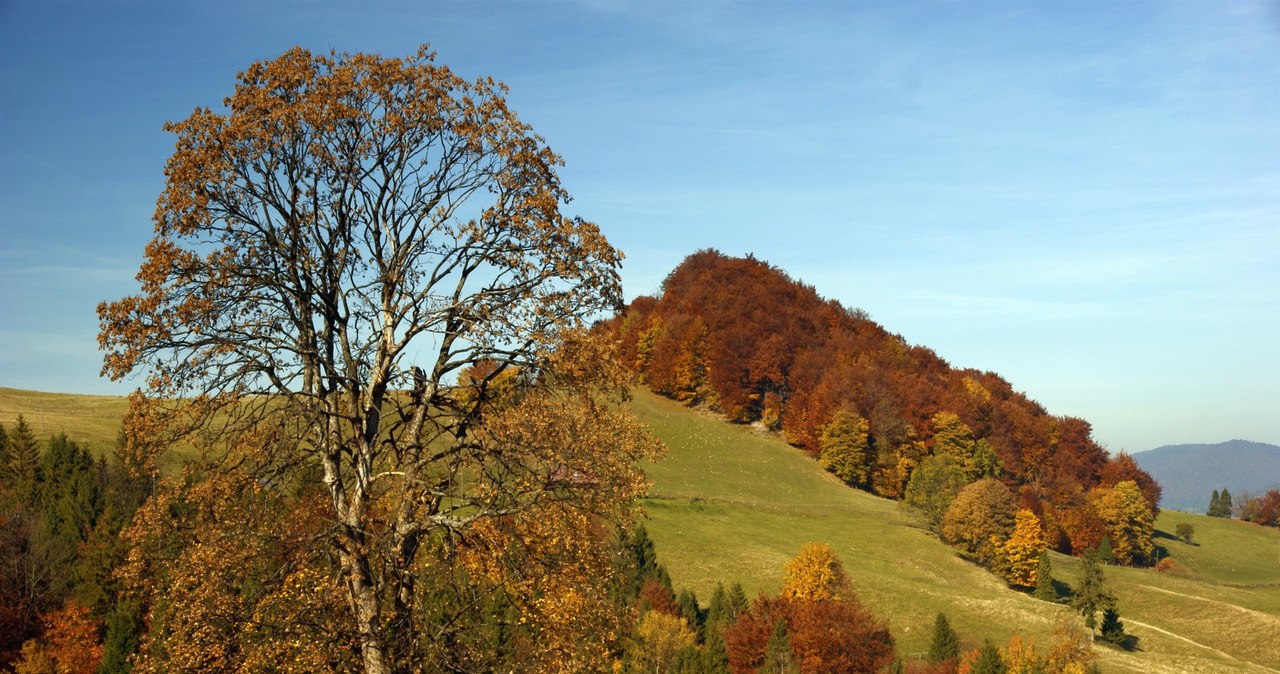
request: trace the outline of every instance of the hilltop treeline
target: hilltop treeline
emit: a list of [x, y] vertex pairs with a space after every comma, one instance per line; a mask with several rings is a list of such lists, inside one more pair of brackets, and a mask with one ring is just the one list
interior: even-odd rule
[[[871, 320], [864, 312], [821, 297], [814, 288], [796, 281], [781, 270], [753, 257], [736, 258], [708, 249], [690, 256], [665, 279], [659, 295], [638, 297], [607, 325], [620, 341], [623, 357], [648, 387], [661, 394], [718, 411], [736, 423], [759, 423], [782, 432], [789, 442], [820, 458], [848, 483], [891, 498], [904, 498], [914, 470], [936, 454], [951, 453], [964, 465], [970, 481], [986, 475], [997, 477], [1015, 493], [1022, 506], [1036, 512], [1055, 549], [1077, 553], [1096, 546], [1117, 527], [1095, 506], [1101, 491], [1128, 480], [1138, 484], [1151, 514], [1157, 512], [1160, 487], [1125, 454], [1112, 457], [1092, 439], [1090, 423], [1080, 418], [1052, 415], [996, 373], [954, 368], [930, 349], [912, 345]], [[852, 459], [823, 455], [837, 446], [854, 447]]]

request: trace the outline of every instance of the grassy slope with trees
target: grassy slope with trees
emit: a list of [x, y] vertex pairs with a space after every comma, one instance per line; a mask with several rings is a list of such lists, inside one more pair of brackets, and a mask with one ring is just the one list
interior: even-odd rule
[[[647, 505], [650, 532], [675, 583], [707, 598], [717, 581], [741, 581], [750, 594], [779, 590], [783, 566], [806, 542], [828, 542], [840, 555], [860, 597], [875, 614], [887, 620], [904, 655], [926, 651], [935, 615], [944, 611], [969, 646], [976, 647], [985, 636], [1003, 642], [1016, 633], [1034, 636], [1038, 644], [1048, 644], [1056, 621], [1074, 616], [1067, 607], [1048, 604], [1009, 590], [999, 578], [968, 562], [917, 524], [897, 503], [848, 488], [804, 454], [775, 436], [690, 410], [678, 403], [640, 390], [632, 407], [671, 448], [667, 459], [647, 469], [654, 483]], [[1239, 522], [1166, 511], [1156, 523], [1162, 554], [1178, 561], [1174, 572], [1108, 566], [1105, 572], [1129, 632], [1139, 637], [1139, 651], [1127, 653], [1099, 645], [1100, 663], [1106, 672], [1260, 672], [1280, 670], [1280, 578], [1280, 532]], [[1054, 576], [1070, 585], [1078, 582], [1079, 559], [1053, 554]], [[1178, 523], [1194, 525], [1194, 546], [1173, 538]]]
[[[740, 581], [751, 595], [780, 590], [784, 565], [806, 542], [830, 543], [842, 559], [862, 601], [889, 624], [903, 655], [927, 651], [936, 612], [944, 611], [969, 646], [976, 647], [985, 636], [1003, 642], [1016, 633], [1035, 636], [1037, 644], [1048, 645], [1056, 621], [1073, 615], [1067, 607], [1051, 605], [1007, 589], [1000, 579], [970, 563], [926, 531], [895, 502], [846, 487], [803, 452], [789, 446], [775, 435], [732, 424], [645, 391], [637, 391], [631, 406], [671, 448], [667, 459], [646, 468], [654, 484], [646, 504], [649, 529], [677, 587], [690, 588], [706, 601], [717, 581]], [[1140, 637], [1139, 652], [1127, 653], [1099, 646], [1102, 668], [1108, 672], [1280, 672], [1280, 569], [1280, 532], [1236, 521], [1165, 511], [1157, 522], [1157, 543], [1178, 565], [1172, 573], [1107, 566], [1106, 573], [1129, 632]], [[63, 433], [98, 452], [113, 446], [126, 399], [0, 389], [0, 422], [9, 425], [22, 413], [43, 445], [51, 434]], [[1055, 553], [1052, 557], [1055, 577], [1069, 585], [1078, 582], [1079, 560]], [[1181, 522], [1194, 525], [1194, 546], [1179, 541], [1172, 534]]]

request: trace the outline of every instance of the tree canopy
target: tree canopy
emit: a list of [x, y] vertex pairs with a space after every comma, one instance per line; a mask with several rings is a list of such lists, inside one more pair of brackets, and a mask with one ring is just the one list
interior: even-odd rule
[[608, 345], [582, 332], [587, 320], [620, 303], [619, 254], [592, 223], [560, 212], [570, 198], [555, 172], [562, 160], [506, 106], [503, 86], [488, 78], [466, 81], [440, 64], [426, 47], [408, 58], [292, 50], [242, 71], [223, 111], [202, 108], [165, 128], [178, 138], [154, 216], [155, 232], [138, 275], [141, 293], [99, 305], [105, 374], [117, 380], [136, 373], [145, 378], [126, 421], [127, 461], [139, 471], [154, 470], [156, 453], [182, 438], [209, 456], [208, 468], [236, 472], [224, 488], [263, 489], [299, 482], [323, 494], [330, 529], [314, 536], [332, 553], [364, 669], [386, 672], [408, 657], [423, 628], [415, 622], [415, 578], [426, 557], [463, 563], [453, 551], [464, 536], [475, 551], [473, 574], [488, 575], [503, 587], [520, 587], [512, 569], [539, 567], [509, 559], [512, 549], [556, 557], [590, 543], [592, 517], [619, 518], [645, 483], [633, 461], [658, 450], [655, 442], [614, 405], [627, 383]]

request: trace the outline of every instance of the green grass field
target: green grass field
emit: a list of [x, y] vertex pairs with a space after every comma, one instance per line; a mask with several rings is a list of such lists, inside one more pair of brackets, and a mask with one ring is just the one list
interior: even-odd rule
[[[689, 588], [705, 601], [717, 582], [741, 582], [750, 594], [779, 591], [784, 563], [807, 542], [826, 542], [839, 553], [862, 601], [888, 623], [904, 655], [926, 651], [935, 613], [944, 611], [958, 631], [974, 646], [985, 636], [1003, 642], [1016, 633], [1033, 636], [1038, 644], [1048, 645], [1056, 621], [1077, 619], [1068, 608], [1043, 602], [1007, 589], [997, 577], [965, 561], [921, 527], [895, 503], [843, 486], [807, 456], [768, 433], [726, 423], [713, 416], [689, 410], [673, 402], [639, 390], [631, 406], [671, 448], [667, 459], [646, 468], [653, 482], [647, 507], [648, 527], [676, 586]], [[1280, 532], [1238, 522], [1167, 512], [1157, 521], [1162, 549], [1181, 566], [1173, 573], [1111, 567], [1105, 570], [1130, 633], [1140, 637], [1139, 650], [1129, 653], [1099, 645], [1100, 664], [1106, 672], [1280, 672]], [[1072, 584], [1078, 580], [1079, 564], [1074, 558], [1054, 554], [1055, 577]], [[1194, 546], [1174, 539], [1171, 534], [1180, 521], [1195, 526]]]
[[119, 396], [94, 396], [36, 392], [0, 387], [0, 422], [9, 430], [21, 414], [37, 439], [43, 445], [51, 437], [64, 433], [72, 440], [96, 454], [109, 453], [115, 447], [123, 416], [127, 408], [127, 399]]

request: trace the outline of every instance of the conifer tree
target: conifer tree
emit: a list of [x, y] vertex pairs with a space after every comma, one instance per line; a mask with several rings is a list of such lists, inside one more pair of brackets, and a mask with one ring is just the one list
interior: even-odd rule
[[1086, 551], [1082, 559], [1082, 578], [1072, 598], [1071, 604], [1081, 615], [1086, 626], [1092, 631], [1097, 625], [1097, 613], [1114, 607], [1115, 603], [1114, 597], [1107, 588], [1098, 550]]
[[34, 508], [37, 502], [38, 488], [41, 478], [41, 459], [38, 445], [30, 428], [23, 416], [19, 415], [12, 432], [8, 437], [8, 463], [5, 467], [5, 481], [12, 489], [18, 505], [27, 508]]
[[1211, 494], [1208, 507], [1206, 513], [1207, 516], [1212, 517], [1221, 517], [1220, 510], [1220, 495], [1217, 489], [1214, 489]]
[[677, 605], [679, 609], [680, 615], [686, 622], [689, 627], [700, 635], [707, 616], [702, 612], [695, 594], [691, 591], [687, 589], [681, 589], [677, 597]]
[[1110, 564], [1114, 562], [1114, 558], [1113, 545], [1110, 536], [1106, 535], [1101, 540], [1096, 549], [1096, 560], [1101, 563]]
[[1224, 488], [1220, 494], [1220, 517], [1229, 518], [1233, 517], [1234, 511], [1234, 505], [1232, 497], [1228, 489], [1224, 487]]
[[1100, 638], [1105, 641], [1123, 647], [1128, 647], [1129, 636], [1126, 634], [1123, 623], [1120, 619], [1118, 611], [1113, 607], [1108, 607], [1103, 610], [1103, 617], [1099, 628], [1100, 634]]
[[728, 595], [728, 609], [729, 607], [728, 619], [729, 625], [734, 622], [744, 613], [748, 610], [750, 603], [740, 582], [735, 581], [730, 587]]
[[971, 674], [1005, 674], [1008, 670], [1006, 665], [1000, 655], [998, 648], [987, 638], [979, 650], [977, 658], [972, 664], [970, 670]]
[[1058, 594], [1054, 582], [1052, 571], [1052, 566], [1049, 557], [1048, 550], [1041, 553], [1036, 575], [1036, 585], [1033, 593], [1035, 597], [1044, 601], [1055, 602], [1058, 598]]
[[780, 618], [774, 623], [774, 628], [766, 649], [762, 667], [756, 671], [769, 674], [789, 674], [797, 670], [785, 619]]
[[958, 636], [943, 613], [939, 612], [936, 617], [933, 634], [927, 657], [930, 663], [939, 663], [954, 659], [959, 656], [959, 641]]

